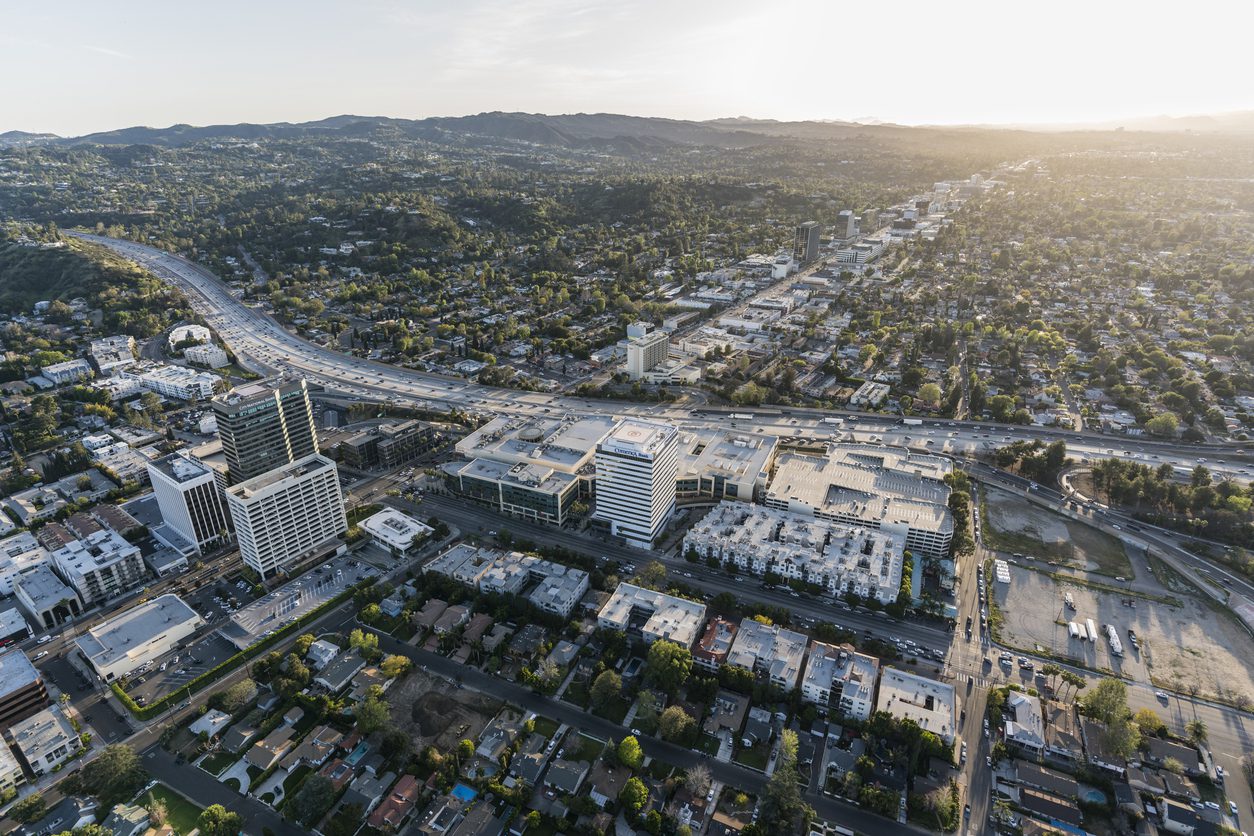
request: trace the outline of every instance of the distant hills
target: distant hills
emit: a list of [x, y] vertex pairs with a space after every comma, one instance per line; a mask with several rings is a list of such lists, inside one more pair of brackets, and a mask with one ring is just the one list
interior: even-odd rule
[[143, 145], [177, 147], [205, 141], [239, 141], [311, 138], [384, 138], [397, 135], [442, 140], [456, 137], [519, 141], [552, 146], [645, 152], [651, 149], [679, 145], [748, 147], [786, 138], [831, 140], [859, 136], [929, 132], [953, 134], [975, 130], [1026, 131], [1107, 131], [1119, 129], [1151, 132], [1254, 133], [1254, 111], [1182, 117], [1157, 117], [1092, 124], [1042, 125], [902, 126], [871, 119], [855, 122], [833, 121], [789, 122], [741, 117], [694, 121], [600, 113], [552, 115], [497, 111], [458, 117], [432, 117], [421, 120], [345, 115], [301, 123], [241, 124], [197, 126], [181, 124], [160, 128], [138, 126], [74, 137], [19, 131], [0, 132], [0, 147], [103, 145]]

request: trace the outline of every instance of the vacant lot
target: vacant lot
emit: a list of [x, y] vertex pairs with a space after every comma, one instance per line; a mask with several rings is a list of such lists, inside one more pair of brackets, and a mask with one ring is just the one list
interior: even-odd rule
[[449, 751], [463, 738], [476, 739], [484, 727], [499, 712], [502, 702], [474, 692], [458, 688], [449, 682], [415, 670], [394, 688], [394, 692], [389, 692], [388, 701], [393, 707], [393, 718], [399, 727], [410, 733], [416, 752], [432, 744], [442, 751]]
[[[1079, 584], [1059, 581], [1045, 574], [1012, 565], [1010, 585], [993, 584], [993, 594], [1004, 615], [1001, 639], [1013, 646], [1029, 650], [1038, 646], [1045, 652], [1100, 670], [1109, 670], [1175, 690], [1233, 701], [1243, 696], [1254, 700], [1254, 640], [1229, 617], [1196, 598], [1181, 595], [1179, 607], [1133, 595], [1108, 592]], [[1067, 622], [1091, 619], [1101, 632], [1096, 642], [1071, 639]], [[1113, 624], [1123, 646], [1124, 657], [1112, 656], [1104, 627]], [[1135, 630], [1142, 647], [1134, 650], [1128, 638], [1128, 628]], [[1072, 612], [1065, 607], [1064, 595], [1070, 591], [1077, 608]]]
[[983, 539], [988, 547], [1005, 552], [1021, 553], [1029, 557], [1062, 563], [1112, 577], [1133, 577], [1133, 570], [1121, 541], [1090, 526], [1038, 507], [1011, 493], [986, 487], [985, 492]]

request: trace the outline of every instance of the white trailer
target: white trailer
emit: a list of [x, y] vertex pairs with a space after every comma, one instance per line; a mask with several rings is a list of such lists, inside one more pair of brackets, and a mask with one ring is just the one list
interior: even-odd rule
[[1082, 641], [1088, 640], [1088, 636], [1085, 624], [1081, 623], [1076, 623], [1077, 631], [1077, 638]]
[[1113, 625], [1105, 625], [1105, 628], [1112, 655], [1119, 657], [1123, 656], [1123, 648], [1118, 634]]
[[1091, 618], [1087, 618], [1085, 624], [1086, 622], [1087, 631], [1090, 642], [1096, 643], [1098, 634], [1097, 628], [1094, 622]]
[[822, 419], [822, 423], [830, 425], [834, 425], [838, 426], [843, 424], [844, 419], [837, 417], [825, 417]]
[[1076, 622], [1072, 621], [1068, 623], [1068, 629], [1070, 638], [1074, 639], [1079, 637], [1079, 627]]

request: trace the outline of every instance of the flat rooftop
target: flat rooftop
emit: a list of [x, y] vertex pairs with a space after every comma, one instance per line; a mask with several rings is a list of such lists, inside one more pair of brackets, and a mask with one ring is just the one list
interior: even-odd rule
[[599, 442], [615, 425], [615, 419], [609, 416], [568, 416], [554, 417], [498, 417], [463, 438], [455, 447], [459, 454], [470, 459], [483, 459], [510, 464], [533, 464], [566, 473], [574, 473], [589, 460]]
[[955, 691], [952, 685], [912, 674], [893, 667], [885, 667], [882, 672], [876, 708], [888, 712], [896, 717], [913, 719], [923, 730], [932, 732], [951, 742], [955, 734]]
[[0, 696], [10, 694], [36, 682], [40, 681], [40, 675], [23, 651], [15, 649], [0, 655]]
[[336, 468], [335, 463], [319, 454], [313, 454], [280, 468], [266, 472], [227, 488], [227, 492], [243, 499], [248, 499], [273, 487], [290, 478], [297, 479], [316, 472]]
[[629, 419], [621, 422], [600, 442], [599, 449], [610, 453], [621, 452], [650, 458], [658, 453], [666, 443], [678, 433], [673, 425]]
[[532, 463], [522, 463], [512, 464], [484, 459], [475, 459], [469, 462], [459, 463], [456, 471], [458, 475], [490, 482], [499, 482], [517, 486], [541, 493], [561, 494], [578, 478], [570, 473], [559, 471], [545, 465]]
[[149, 463], [149, 467], [160, 472], [169, 479], [180, 484], [198, 479], [212, 472], [207, 466], [181, 454], [173, 453]]
[[152, 599], [90, 629], [75, 640], [81, 651], [100, 668], [110, 665], [126, 657], [166, 631], [188, 623], [198, 626], [204, 622], [197, 613], [176, 595], [168, 593]]
[[755, 434], [751, 435], [723, 430], [700, 432], [681, 432], [680, 447], [679, 479], [691, 478], [701, 475], [720, 475], [726, 478], [761, 477], [765, 479], [767, 469], [775, 453], [777, 438], [773, 436]]
[[63, 599], [78, 600], [77, 594], [57, 577], [47, 565], [40, 565], [16, 578], [15, 583], [33, 603], [36, 610], [41, 611], [53, 608]]

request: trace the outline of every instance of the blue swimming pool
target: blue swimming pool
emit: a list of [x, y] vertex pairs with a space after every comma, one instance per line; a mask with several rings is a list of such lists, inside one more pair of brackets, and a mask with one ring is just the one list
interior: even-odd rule
[[1107, 800], [1105, 794], [1100, 790], [1093, 788], [1084, 790], [1083, 795], [1084, 800], [1098, 804], [1105, 804]]
[[457, 783], [449, 793], [455, 798], [465, 803], [467, 803], [475, 799], [477, 795], [477, 791], [471, 787], [461, 783]]

